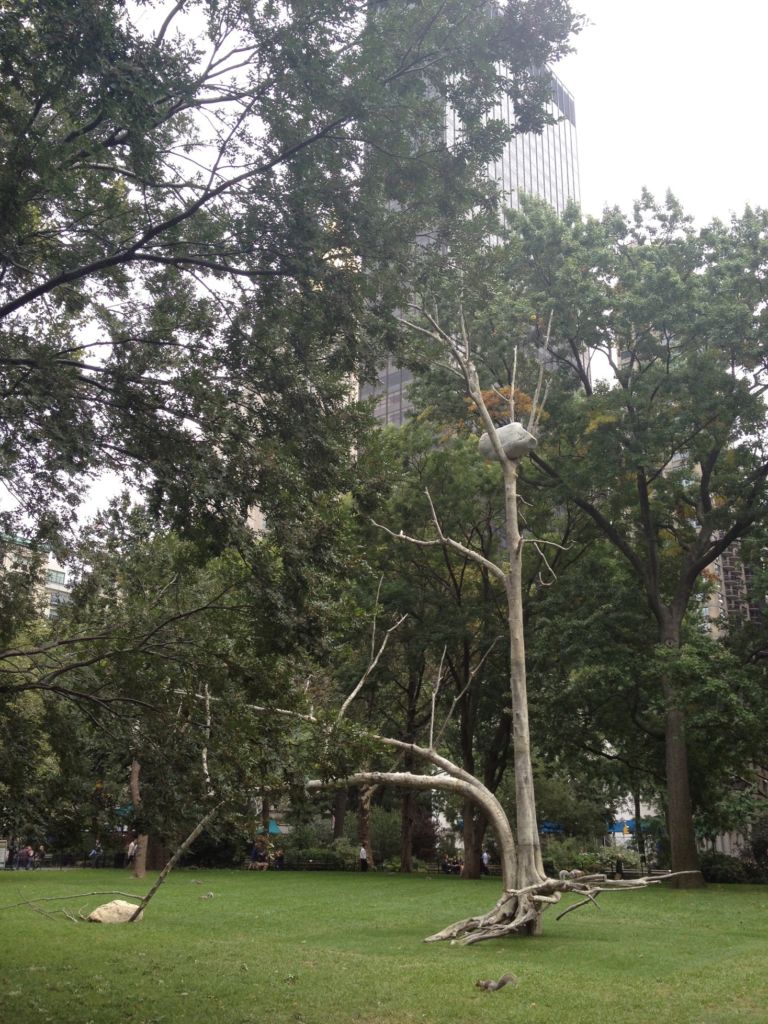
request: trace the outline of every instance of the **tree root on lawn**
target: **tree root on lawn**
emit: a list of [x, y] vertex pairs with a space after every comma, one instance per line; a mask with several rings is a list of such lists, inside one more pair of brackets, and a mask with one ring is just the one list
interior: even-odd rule
[[548, 878], [524, 888], [505, 891], [492, 909], [485, 914], [461, 920], [426, 938], [425, 942], [451, 941], [463, 945], [467, 945], [515, 934], [539, 934], [541, 925], [541, 915], [548, 906], [558, 903], [564, 893], [581, 894], [584, 898], [558, 915], [557, 920], [573, 910], [590, 903], [597, 907], [596, 898], [601, 892], [636, 891], [691, 872], [678, 872], [660, 876], [648, 876], [633, 880], [608, 879], [604, 874], [585, 875], [574, 879], [560, 879]]

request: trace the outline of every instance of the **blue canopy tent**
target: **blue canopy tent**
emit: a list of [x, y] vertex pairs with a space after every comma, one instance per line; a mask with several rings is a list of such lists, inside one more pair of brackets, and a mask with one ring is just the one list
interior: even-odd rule
[[[608, 829], [609, 833], [618, 834], [630, 834], [634, 835], [636, 832], [636, 822], [634, 818], [629, 819], [621, 819], [612, 823]], [[645, 821], [641, 821], [641, 828], [644, 832], [650, 829], [649, 823]]]
[[[282, 830], [274, 819], [270, 818], [269, 820], [267, 832], [270, 835], [282, 835]], [[264, 835], [264, 829], [262, 825], [257, 831], [256, 835]]]
[[548, 820], [544, 820], [539, 823], [539, 833], [542, 835], [562, 835], [564, 832], [564, 828], [560, 823]]

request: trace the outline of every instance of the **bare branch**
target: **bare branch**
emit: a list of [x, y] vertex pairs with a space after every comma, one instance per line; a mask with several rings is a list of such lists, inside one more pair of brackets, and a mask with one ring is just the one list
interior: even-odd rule
[[[454, 697], [451, 707], [447, 714], [437, 738], [437, 743], [439, 744], [454, 712], [459, 703], [469, 688], [496, 644], [501, 638], [496, 636], [476, 666], [470, 672], [468, 681], [459, 694]], [[429, 746], [433, 746], [432, 741]]]
[[371, 660], [375, 657], [376, 625], [380, 594], [384, 576], [382, 575], [379, 579], [373, 613], [373, 618], [371, 636]]
[[105, 891], [92, 891], [83, 893], [71, 894], [61, 896], [41, 897], [32, 897], [13, 904], [7, 905], [0, 907], [0, 911], [13, 909], [19, 906], [28, 905], [35, 903], [76, 899], [94, 896], [104, 896], [111, 895], [140, 900], [141, 896], [114, 890], [109, 890]]
[[211, 729], [211, 704], [210, 691], [207, 682], [204, 685], [205, 711], [205, 744], [203, 745], [201, 754], [202, 760], [203, 775], [206, 783], [207, 795], [212, 798], [215, 795], [209, 770], [208, 757], [208, 747], [207, 745], [210, 741]]
[[336, 719], [337, 726], [344, 716], [347, 709], [362, 689], [370, 675], [376, 667], [386, 647], [390, 637], [408, 617], [405, 613], [397, 621], [386, 633], [380, 646], [378, 651], [361, 678], [353, 690], [343, 703]]
[[[536, 387], [533, 399], [527, 429], [532, 434], [537, 423], [537, 416], [536, 414], [540, 396], [544, 373], [544, 363], [543, 359], [539, 359], [539, 373]], [[553, 316], [553, 310], [551, 309], [549, 318], [545, 344], [546, 352], [549, 348]]]
[[436, 708], [436, 702], [443, 676], [443, 667], [448, 645], [444, 645], [441, 657], [435, 684], [432, 689], [431, 702], [431, 708], [429, 732], [429, 745], [430, 749], [434, 747], [434, 728]]
[[513, 351], [513, 364], [509, 396], [509, 408], [510, 420], [514, 422], [515, 418], [515, 394], [517, 373], [518, 355], [518, 346], [515, 344]]

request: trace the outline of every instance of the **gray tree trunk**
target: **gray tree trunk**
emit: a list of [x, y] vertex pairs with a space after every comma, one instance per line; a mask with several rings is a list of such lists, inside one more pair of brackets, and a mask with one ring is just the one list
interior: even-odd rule
[[[136, 820], [141, 820], [141, 796], [140, 777], [141, 767], [139, 761], [134, 758], [131, 765], [129, 787]], [[136, 878], [143, 878], [146, 874], [146, 864], [149, 838], [147, 834], [140, 832], [137, 837], [137, 844], [132, 869], [132, 876]]]
[[344, 834], [346, 816], [348, 799], [348, 791], [345, 787], [336, 791], [334, 795], [333, 810], [333, 836], [334, 840], [342, 838]]
[[[704, 884], [699, 868], [699, 859], [693, 823], [686, 732], [685, 712], [673, 681], [667, 675], [661, 680], [667, 710], [665, 717], [665, 757], [667, 800], [667, 818], [670, 841], [672, 872], [688, 872], [675, 879], [679, 888], [698, 888]], [[670, 618], [662, 628], [662, 642], [670, 647], [679, 648], [681, 641], [680, 624]]]
[[413, 842], [416, 807], [416, 795], [409, 791], [403, 794], [401, 798], [401, 831], [400, 854], [400, 873], [410, 873], [413, 869]]
[[371, 801], [379, 784], [364, 785], [360, 792], [358, 806], [358, 839], [361, 846], [365, 847], [367, 854], [368, 870], [375, 870], [375, 864], [371, 840], [370, 817]]

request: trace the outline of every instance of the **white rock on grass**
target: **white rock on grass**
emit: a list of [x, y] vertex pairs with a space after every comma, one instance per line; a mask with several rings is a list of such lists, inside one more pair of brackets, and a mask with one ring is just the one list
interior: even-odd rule
[[[114, 900], [99, 907], [89, 914], [87, 920], [92, 922], [103, 923], [125, 923], [129, 921], [132, 915], [137, 910], [137, 905], [123, 900]], [[141, 920], [143, 912], [136, 919]]]

